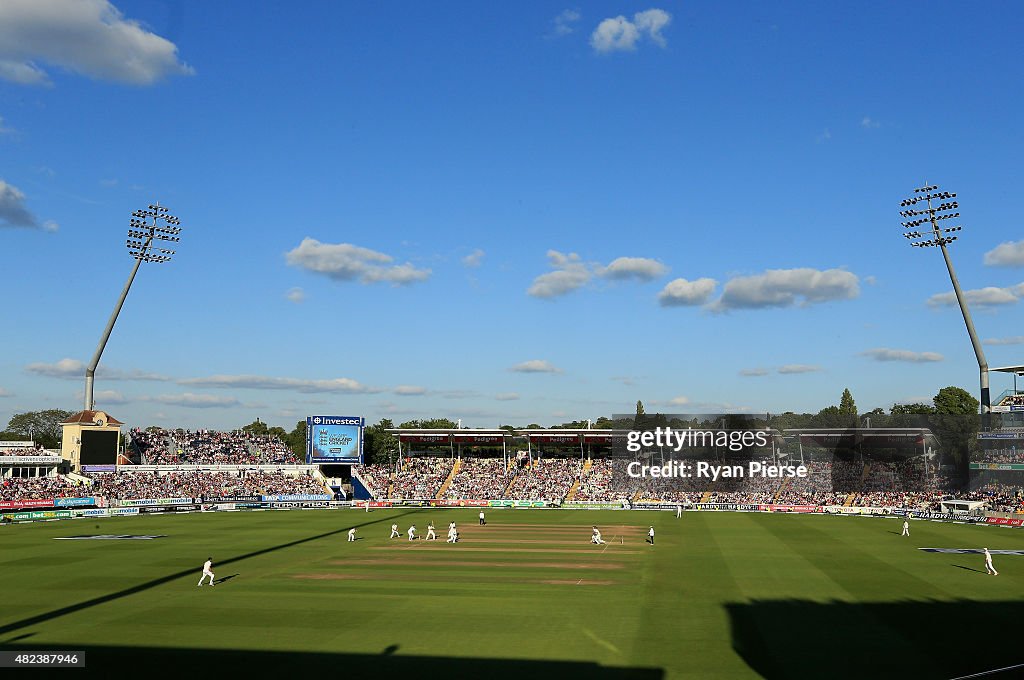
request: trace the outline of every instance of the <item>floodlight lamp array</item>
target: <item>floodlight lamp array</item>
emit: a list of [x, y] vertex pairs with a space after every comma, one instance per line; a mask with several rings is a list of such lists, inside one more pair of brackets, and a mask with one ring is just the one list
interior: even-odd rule
[[[950, 200], [956, 197], [955, 193], [940, 191], [938, 185], [928, 185], [914, 189], [915, 196], [901, 201], [900, 207], [908, 208], [899, 212], [901, 217], [914, 218], [900, 223], [903, 228], [913, 230], [903, 233], [904, 237], [912, 241], [911, 245], [915, 247], [923, 247], [944, 246], [958, 239], [952, 234], [961, 230], [961, 226], [942, 228], [938, 226], [938, 221], [960, 217], [960, 212], [948, 212], [959, 208], [958, 201]], [[921, 226], [930, 224], [932, 228], [928, 230], [917, 230]], [[920, 209], [909, 208], [924, 202], [924, 207]], [[932, 206], [932, 200], [943, 201], [936, 206]], [[915, 239], [927, 239], [922, 241], [915, 241]]]
[[169, 214], [169, 208], [154, 204], [145, 209], [136, 210], [132, 214], [126, 244], [132, 257], [143, 262], [163, 263], [169, 261], [174, 254], [174, 250], [154, 247], [153, 241], [180, 242], [180, 219]]

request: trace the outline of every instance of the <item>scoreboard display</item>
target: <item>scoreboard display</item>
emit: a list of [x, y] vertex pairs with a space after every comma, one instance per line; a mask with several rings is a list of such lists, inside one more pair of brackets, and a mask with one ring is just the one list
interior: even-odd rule
[[361, 464], [363, 460], [363, 435], [365, 422], [363, 417], [343, 416], [308, 416], [307, 421], [307, 441], [306, 454], [307, 464]]
[[119, 435], [119, 431], [95, 431], [85, 430], [81, 432], [80, 457], [80, 465], [85, 466], [113, 466], [117, 461]]

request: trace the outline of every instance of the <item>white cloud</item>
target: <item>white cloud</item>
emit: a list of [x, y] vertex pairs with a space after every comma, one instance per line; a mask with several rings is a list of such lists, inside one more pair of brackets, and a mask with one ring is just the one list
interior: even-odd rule
[[759, 368], [741, 369], [738, 374], [745, 377], [759, 377], [763, 376], [768, 375], [770, 371], [765, 368], [757, 367]]
[[994, 346], [1013, 345], [1024, 344], [1024, 336], [1010, 336], [1012, 337], [998, 338], [991, 338], [983, 340], [983, 344]]
[[676, 396], [669, 400], [668, 400], [667, 404], [673, 406], [686, 406], [691, 404], [691, 400], [685, 396]]
[[0, 77], [21, 84], [49, 84], [49, 79], [40, 62], [93, 78], [137, 85], [151, 84], [167, 76], [192, 74], [194, 69], [178, 60], [177, 48], [173, 43], [144, 29], [137, 21], [125, 18], [108, 0], [4, 0], [0, 5]]
[[780, 374], [798, 374], [815, 372], [819, 372], [822, 370], [819, 366], [800, 364], [789, 364], [780, 367], [776, 370]]
[[689, 281], [684, 278], [677, 278], [666, 285], [658, 296], [659, 304], [666, 307], [677, 306], [694, 306], [706, 303], [714, 291], [718, 281], [710, 278], [700, 278], [694, 281]]
[[634, 23], [641, 32], [647, 34], [653, 42], [663, 48], [667, 46], [667, 42], [661, 33], [662, 29], [669, 25], [671, 21], [671, 15], [666, 11], [659, 9], [650, 9], [634, 14]]
[[373, 393], [382, 390], [365, 386], [354, 380], [348, 378], [314, 379], [279, 378], [253, 375], [214, 375], [206, 377], [182, 379], [177, 384], [207, 387], [281, 390], [292, 390], [303, 393]]
[[864, 128], [868, 129], [872, 129], [879, 128], [881, 124], [878, 121], [867, 116], [862, 118], [860, 125]]
[[495, 400], [500, 401], [511, 401], [520, 399], [520, 394], [512, 392], [510, 393], [499, 393], [494, 396]]
[[616, 280], [635, 279], [642, 281], [649, 281], [664, 275], [669, 269], [666, 265], [654, 259], [637, 257], [618, 257], [608, 265], [598, 270], [598, 275], [608, 279]]
[[567, 294], [581, 287], [591, 280], [591, 272], [587, 265], [581, 262], [579, 256], [575, 253], [564, 254], [554, 250], [549, 250], [547, 254], [550, 265], [556, 270], [536, 277], [527, 292], [531, 296], [542, 298], [552, 298]]
[[856, 298], [859, 294], [859, 281], [857, 276], [847, 271], [839, 269], [820, 270], [809, 268], [799, 268], [784, 270], [770, 270], [758, 275], [733, 278], [724, 284], [722, 296], [709, 307], [714, 311], [723, 311], [733, 309], [751, 309], [775, 307], [806, 306], [830, 301]]
[[876, 348], [860, 353], [865, 356], [881, 362], [899, 362], [920, 363], [939, 362], [945, 360], [941, 354], [933, 352], [917, 352], [909, 350], [902, 350], [886, 348]]
[[0, 388], [0, 398], [9, 397], [13, 396], [13, 393], [3, 388]]
[[398, 395], [409, 396], [415, 396], [422, 395], [427, 393], [427, 389], [421, 386], [405, 385], [399, 385], [394, 388], [393, 392]]
[[[42, 376], [66, 379], [80, 379], [85, 376], [86, 364], [78, 360], [68, 358], [64, 358], [54, 363], [37, 362], [29, 364], [24, 368], [27, 372]], [[164, 375], [142, 371], [137, 369], [126, 371], [101, 365], [97, 368], [96, 377], [105, 380], [136, 381], [170, 381], [169, 377]]]
[[16, 187], [0, 179], [0, 227], [18, 227], [55, 230], [47, 228], [47, 224], [57, 225], [55, 223], [42, 224], [25, 206], [25, 195]]
[[[964, 296], [968, 304], [981, 307], [1014, 304], [1024, 295], [1024, 283], [1004, 288], [994, 287], [988, 287], [964, 291]], [[954, 291], [933, 295], [927, 301], [927, 305], [931, 307], [942, 307], [959, 305]]]
[[1024, 267], [1024, 240], [1014, 242], [1006, 242], [1001, 244], [984, 255], [984, 264], [991, 266], [1018, 267]]
[[94, 401], [98, 408], [108, 405], [114, 405], [125, 404], [128, 400], [119, 391], [111, 390], [99, 390], [94, 392]]
[[477, 248], [470, 254], [462, 258], [462, 264], [467, 267], [472, 268], [479, 267], [485, 254], [485, 252], [481, 249]]
[[667, 42], [661, 32], [671, 21], [671, 14], [660, 9], [650, 9], [634, 14], [632, 22], [623, 15], [602, 20], [591, 35], [590, 43], [594, 50], [601, 53], [635, 50], [638, 42], [645, 36], [660, 47], [666, 47]]
[[342, 281], [350, 281], [357, 280], [364, 284], [387, 282], [396, 285], [405, 285], [425, 280], [430, 276], [432, 270], [415, 268], [410, 262], [400, 265], [392, 265], [393, 258], [387, 254], [345, 243], [329, 244], [307, 237], [295, 248], [286, 254], [286, 260], [289, 264]]
[[816, 142], [821, 143], [829, 141], [832, 137], [830, 130], [827, 127], [823, 132], [816, 137]]
[[182, 394], [172, 395], [168, 394], [150, 398], [149, 400], [164, 404], [173, 405], [191, 408], [222, 408], [234, 406], [239, 404], [239, 400], [233, 397], [221, 396], [202, 394], [196, 394], [187, 392]]
[[300, 287], [292, 287], [286, 294], [286, 298], [293, 303], [300, 304], [304, 301], [306, 296], [304, 290]]
[[665, 274], [669, 268], [656, 259], [637, 257], [618, 257], [606, 266], [596, 263], [584, 263], [577, 253], [563, 253], [552, 249], [547, 252], [549, 264], [554, 270], [536, 277], [527, 292], [530, 296], [548, 299], [565, 295], [586, 285], [595, 277], [616, 281], [633, 280], [643, 282], [649, 281]]
[[553, 26], [552, 33], [556, 36], [562, 36], [570, 34], [574, 32], [575, 28], [574, 24], [580, 20], [581, 16], [580, 12], [570, 9], [565, 9], [552, 20]]
[[556, 367], [546, 360], [535, 359], [523, 362], [508, 369], [513, 372], [528, 373], [561, 373], [562, 369]]

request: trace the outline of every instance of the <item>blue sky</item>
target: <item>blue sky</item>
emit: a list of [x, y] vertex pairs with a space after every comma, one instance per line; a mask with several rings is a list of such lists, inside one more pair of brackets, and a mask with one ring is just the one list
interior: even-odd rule
[[[1024, 235], [1016, 203], [1022, 176], [1021, 3], [997, 2], [979, 8], [952, 2], [778, 3], [410, 3], [7, 0], [0, 5], [0, 238], [6, 311], [0, 367], [0, 424], [25, 409], [80, 408], [84, 370], [132, 264], [123, 243], [131, 212], [158, 200], [182, 220], [182, 240], [172, 263], [143, 266], [105, 352], [96, 383], [96, 404], [131, 425], [233, 428], [259, 418], [289, 428], [310, 413], [364, 415], [370, 420], [447, 416], [473, 426], [559, 422], [629, 411], [640, 398], [650, 411], [817, 411], [850, 388], [861, 410], [926, 399], [950, 383], [977, 392], [977, 366], [938, 251], [914, 249], [902, 238], [898, 203], [927, 181], [958, 194], [964, 231], [951, 250], [991, 366], [1024, 363]], [[1012, 384], [997, 376], [995, 394]]]

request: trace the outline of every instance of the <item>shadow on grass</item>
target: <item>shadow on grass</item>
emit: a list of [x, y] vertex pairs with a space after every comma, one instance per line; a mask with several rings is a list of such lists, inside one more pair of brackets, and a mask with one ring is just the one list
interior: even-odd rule
[[986, 573], [980, 570], [970, 567], [963, 565], [955, 564], [950, 565], [960, 569], [961, 569], [978, 573]]
[[[665, 671], [655, 668], [626, 668], [608, 667], [586, 662], [408, 656], [395, 655], [400, 645], [388, 646], [380, 655], [369, 654], [156, 648], [152, 647], [68, 646], [68, 650], [84, 651], [86, 667], [73, 672], [74, 677], [117, 677], [126, 673], [137, 673], [148, 680], [166, 677], [182, 678], [199, 677], [242, 677], [246, 673], [256, 677], [323, 677], [329, 673], [333, 675], [378, 678], [510, 678], [533, 680], [583, 678], [590, 680], [661, 680]], [[12, 647], [6, 643], [0, 647], [28, 652], [36, 651], [26, 646]]]
[[[188, 569], [176, 572], [129, 588], [13, 622], [0, 626], [0, 636], [33, 625], [46, 622], [59, 617], [151, 589], [189, 575], [194, 576], [197, 570], [194, 566]], [[218, 561], [218, 565], [222, 566], [285, 549], [338, 534], [346, 533], [353, 525], [348, 525], [342, 528], [310, 536]], [[410, 514], [415, 514], [418, 510], [408, 510], [403, 512], [374, 520], [369, 520], [353, 526], [358, 528], [392, 520]]]
[[227, 582], [239, 576], [241, 574], [235, 573], [236, 574], [229, 575], [216, 580], [216, 584], [222, 584]]
[[[1019, 626], [1024, 614], [1024, 601], [976, 602], [972, 601], [871, 603], [813, 602], [799, 599], [727, 604], [734, 649], [753, 670], [770, 680], [796, 678], [828, 678], [832, 680], [875, 678], [919, 678], [948, 679], [1021, 664], [1024, 660], [1019, 641]], [[1021, 677], [1013, 674], [1021, 669], [991, 676], [995, 678]]]

